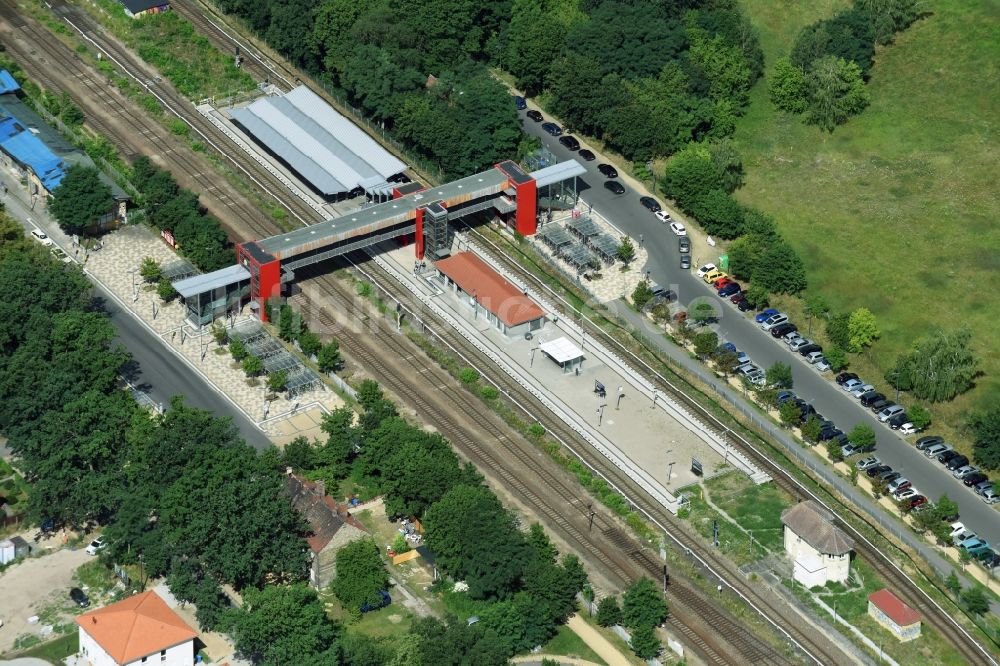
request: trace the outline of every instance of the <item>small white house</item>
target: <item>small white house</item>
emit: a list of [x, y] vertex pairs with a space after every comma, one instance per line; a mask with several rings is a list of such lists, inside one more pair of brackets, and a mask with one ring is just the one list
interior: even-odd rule
[[853, 540], [841, 530], [832, 524], [833, 516], [810, 499], [783, 511], [781, 518], [784, 528], [784, 549], [793, 561], [793, 578], [807, 587], [821, 586], [830, 581], [843, 582], [848, 581]]
[[195, 657], [194, 641], [198, 635], [154, 591], [150, 590], [76, 617], [79, 627], [79, 662], [92, 666], [193, 666]]

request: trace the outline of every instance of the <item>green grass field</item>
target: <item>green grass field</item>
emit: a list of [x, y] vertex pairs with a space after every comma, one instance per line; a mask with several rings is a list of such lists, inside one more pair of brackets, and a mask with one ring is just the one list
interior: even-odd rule
[[[852, 367], [886, 390], [882, 375], [898, 354], [938, 322], [953, 326], [966, 321], [974, 330], [974, 343], [984, 371], [977, 387], [951, 404], [930, 406], [937, 422], [930, 429], [955, 435], [966, 411], [993, 405], [1000, 397], [1000, 357], [992, 352], [1000, 340], [995, 323], [1000, 315], [1000, 301], [990, 288], [1000, 271], [1000, 198], [997, 181], [1000, 146], [997, 130], [1000, 90], [996, 84], [1000, 59], [1000, 4], [986, 0], [943, 0], [925, 5], [934, 11], [897, 36], [896, 43], [878, 50], [869, 89], [872, 100], [869, 108], [830, 135], [774, 109], [767, 98], [766, 81], [757, 85], [748, 114], [739, 121], [735, 142], [743, 157], [747, 178], [738, 198], [775, 216], [784, 233], [807, 262], [811, 288], [825, 295], [838, 312], [866, 305], [877, 315], [882, 334], [868, 358], [853, 358]], [[788, 51], [799, 29], [848, 5], [848, 0], [821, 0], [776, 3], [772, 0], [741, 0], [760, 34], [768, 66]]]

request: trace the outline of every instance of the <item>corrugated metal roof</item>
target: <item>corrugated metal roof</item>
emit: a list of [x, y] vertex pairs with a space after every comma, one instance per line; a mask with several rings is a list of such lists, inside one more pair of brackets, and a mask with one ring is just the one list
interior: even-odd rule
[[566, 180], [576, 176], [580, 176], [586, 174], [586, 169], [580, 163], [575, 160], [564, 161], [544, 168], [531, 173], [531, 177], [535, 179], [538, 188]]
[[62, 160], [57, 156], [37, 137], [29, 131], [23, 131], [4, 140], [0, 144], [4, 150], [18, 161], [30, 167], [46, 189], [50, 192], [58, 186], [65, 175]]
[[285, 95], [261, 99], [243, 108], [230, 110], [230, 114], [262, 143], [285, 161], [322, 193], [329, 195], [347, 192], [367, 183], [382, 183], [386, 178], [406, 170], [406, 165], [382, 147], [352, 122], [337, 112], [307, 87], [299, 86]]
[[0, 71], [0, 93], [14, 92], [21, 88], [10, 72], [5, 69]]
[[250, 272], [241, 265], [237, 264], [208, 273], [194, 276], [177, 281], [171, 284], [182, 297], [186, 298], [210, 291], [242, 281], [250, 281]]

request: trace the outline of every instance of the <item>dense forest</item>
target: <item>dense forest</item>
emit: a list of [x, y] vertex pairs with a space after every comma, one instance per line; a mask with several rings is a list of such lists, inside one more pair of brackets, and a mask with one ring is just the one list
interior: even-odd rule
[[733, 0], [693, 0], [671, 3], [512, 0], [484, 4], [470, 0], [326, 0], [319, 4], [302, 0], [219, 0], [221, 9], [239, 16], [294, 63], [335, 88], [417, 153], [438, 165], [449, 176], [466, 175], [505, 158], [517, 157], [529, 148], [506, 88], [489, 74], [489, 66], [507, 70], [529, 95], [547, 94], [553, 111], [586, 133], [597, 136], [632, 160], [668, 155], [690, 141], [729, 135], [747, 100], [747, 91], [763, 70], [763, 58], [755, 34]]

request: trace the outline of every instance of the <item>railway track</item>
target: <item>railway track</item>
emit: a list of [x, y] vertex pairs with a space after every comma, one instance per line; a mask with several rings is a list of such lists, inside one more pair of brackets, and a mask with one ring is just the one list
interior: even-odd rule
[[[921, 589], [893, 562], [881, 550], [850, 524], [838, 517], [835, 522], [842, 529], [855, 537], [855, 551], [876, 569], [897, 595], [914, 608], [948, 640], [969, 663], [998, 663], [996, 657], [975, 639], [943, 608]], [[648, 378], [673, 399], [683, 405], [692, 413], [698, 416], [729, 444], [750, 457], [755, 464], [769, 472], [776, 483], [797, 500], [813, 499], [825, 503], [767, 455], [732, 429], [719, 421], [695, 400], [632, 354], [602, 328], [582, 322], [587, 328], [590, 335], [635, 361], [638, 369], [646, 372]], [[503, 251], [494, 251], [489, 254], [514, 274], [543, 293], [555, 295], [543, 281], [512, 259]], [[478, 236], [482, 246], [494, 245], [492, 240], [468, 226], [469, 232]]]

